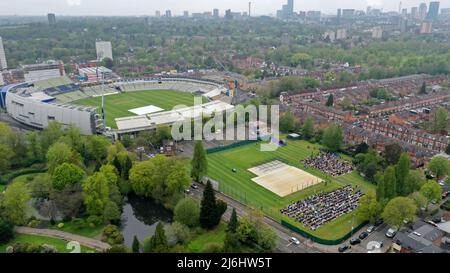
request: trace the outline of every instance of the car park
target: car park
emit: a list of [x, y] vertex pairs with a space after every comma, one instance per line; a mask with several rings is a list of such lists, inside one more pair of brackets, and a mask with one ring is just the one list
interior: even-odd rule
[[198, 189], [198, 184], [197, 186], [194, 182], [192, 185], [191, 183], [191, 188], [196, 189]]
[[379, 218], [381, 219], [377, 219], [375, 222], [375, 225], [376, 227], [379, 226], [384, 223], [383, 219]]
[[388, 229], [388, 230], [385, 235], [387, 236], [385, 237], [392, 238], [396, 235], [397, 231], [397, 229], [393, 228], [392, 228]]
[[368, 227], [366, 231], [367, 233], [371, 233], [375, 230], [375, 226], [372, 225]]
[[343, 245], [339, 247], [338, 250], [338, 251], [342, 253], [343, 252], [344, 252], [352, 247], [347, 245]]
[[359, 239], [362, 240], [366, 238], [369, 234], [368, 232], [363, 232], [359, 235]]
[[294, 237], [292, 237], [288, 240], [295, 245], [300, 245], [300, 241], [296, 238]]

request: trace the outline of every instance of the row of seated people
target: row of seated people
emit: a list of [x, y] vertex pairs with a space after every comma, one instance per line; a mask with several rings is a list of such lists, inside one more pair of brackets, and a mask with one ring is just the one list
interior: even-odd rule
[[321, 153], [317, 156], [312, 156], [302, 161], [304, 165], [310, 167], [318, 169], [323, 172], [328, 174], [332, 176], [339, 176], [344, 175], [353, 171], [354, 167], [350, 162], [342, 160], [338, 154], [327, 152]]
[[352, 186], [348, 185], [331, 192], [314, 195], [306, 199], [290, 204], [285, 208], [281, 209], [281, 213], [295, 219], [312, 230], [315, 230], [321, 226], [335, 219], [356, 209], [359, 201], [363, 194], [360, 190], [355, 190]]

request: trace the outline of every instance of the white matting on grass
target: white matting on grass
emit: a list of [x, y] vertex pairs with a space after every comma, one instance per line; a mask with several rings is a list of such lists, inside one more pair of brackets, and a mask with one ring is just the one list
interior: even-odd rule
[[251, 172], [258, 176], [251, 180], [281, 197], [283, 197], [311, 186], [322, 182], [323, 180], [309, 173], [276, 160], [271, 162], [248, 169]]
[[128, 110], [128, 111], [133, 113], [137, 115], [144, 115], [159, 112], [165, 110], [163, 109], [153, 105], [149, 105], [144, 107], [136, 108]]

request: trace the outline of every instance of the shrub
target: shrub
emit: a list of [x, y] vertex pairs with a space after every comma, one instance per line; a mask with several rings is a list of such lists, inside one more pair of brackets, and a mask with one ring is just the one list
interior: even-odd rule
[[60, 229], [64, 228], [65, 223], [64, 225], [64, 223], [60, 223], [56, 226]]
[[29, 220], [28, 227], [35, 228], [39, 227], [42, 223], [42, 221], [40, 220], [35, 219], [30, 221]]
[[9, 221], [5, 219], [1, 218], [0, 219], [0, 244], [5, 243], [13, 239], [14, 235], [14, 230], [13, 232], [14, 225]]
[[222, 251], [222, 245], [219, 243], [212, 242], [204, 245], [201, 252], [204, 253], [221, 253]]
[[97, 215], [92, 215], [87, 218], [87, 220], [88, 224], [92, 227], [94, 227], [102, 225], [104, 222], [102, 218], [103, 217], [95, 216]]
[[103, 241], [105, 241], [112, 245], [118, 244], [122, 244], [124, 240], [124, 238], [117, 226], [113, 225], [109, 225], [105, 227], [103, 231]]

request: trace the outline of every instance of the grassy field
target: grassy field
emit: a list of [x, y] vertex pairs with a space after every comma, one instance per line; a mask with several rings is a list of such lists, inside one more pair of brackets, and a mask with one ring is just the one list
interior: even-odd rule
[[62, 228], [58, 228], [57, 225], [61, 222], [58, 222], [53, 225], [49, 225], [48, 228], [51, 229], [60, 230], [66, 232], [83, 236], [93, 238], [99, 236], [102, 232], [106, 225], [91, 227], [87, 224], [84, 224], [82, 228], [79, 228], [71, 222], [64, 222], [64, 227]]
[[[67, 241], [59, 239], [49, 237], [33, 235], [17, 234], [16, 234], [15, 238], [9, 242], [5, 244], [0, 244], [0, 253], [4, 253], [6, 250], [7, 246], [12, 245], [16, 243], [33, 243], [42, 245], [43, 244], [47, 244], [52, 245], [56, 247], [59, 253], [67, 253], [71, 252], [71, 250], [66, 249], [67, 243]], [[83, 253], [92, 252], [96, 252], [92, 249], [88, 248], [84, 246], [81, 246], [81, 252]]]
[[208, 243], [218, 243], [222, 244], [224, 240], [226, 231], [226, 224], [222, 222], [215, 229], [204, 233], [193, 238], [189, 243], [186, 248], [187, 251], [191, 253], [191, 252], [196, 253], [201, 252], [204, 246]]
[[[220, 182], [220, 191], [254, 208], [262, 209], [265, 213], [278, 220], [284, 218], [278, 211], [287, 205], [307, 197], [313, 194], [332, 191], [347, 184], [357, 186], [365, 192], [375, 190], [375, 186], [371, 183], [367, 182], [355, 172], [336, 178], [331, 177], [315, 169], [305, 167], [300, 161], [306, 158], [312, 154], [318, 153], [321, 146], [304, 141], [288, 141], [288, 146], [280, 148], [273, 152], [260, 152], [260, 143], [255, 143], [224, 151], [208, 155], [208, 176], [215, 180]], [[323, 183], [312, 186], [304, 190], [293, 193], [284, 197], [280, 197], [250, 180], [256, 176], [247, 170], [247, 169], [276, 159], [281, 160], [290, 165], [297, 167], [323, 179], [328, 180], [327, 184]], [[325, 239], [336, 239], [341, 237], [350, 231], [352, 226], [360, 224], [354, 217], [354, 213], [350, 213], [319, 228], [314, 232], [307, 229], [297, 222], [293, 222], [299, 227], [318, 237]], [[236, 173], [232, 172], [233, 167], [236, 169]]]
[[[194, 103], [194, 96], [190, 93], [172, 90], [150, 90], [148, 91], [143, 91], [123, 93], [106, 96], [104, 97], [105, 105], [106, 125], [116, 129], [115, 118], [131, 116], [136, 115], [127, 110], [152, 105], [159, 107], [165, 110], [170, 110], [175, 106], [179, 105], [192, 106]], [[73, 102], [82, 105], [97, 106], [101, 112], [101, 97], [94, 97]]]

